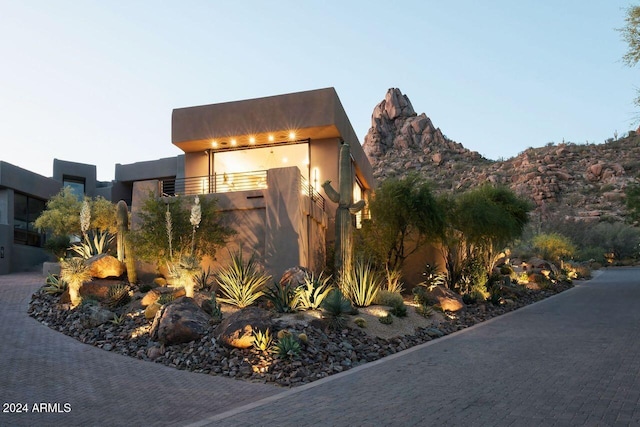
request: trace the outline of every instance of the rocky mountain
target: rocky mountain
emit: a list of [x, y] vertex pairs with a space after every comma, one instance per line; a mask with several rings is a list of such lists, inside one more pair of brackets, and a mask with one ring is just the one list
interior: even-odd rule
[[541, 220], [559, 213], [566, 217], [595, 221], [604, 219], [623, 220], [625, 215], [624, 200], [626, 186], [635, 181], [640, 174], [640, 139], [633, 130], [627, 137], [615, 140], [611, 139], [602, 144], [548, 144], [544, 147], [527, 149], [515, 157], [502, 161], [490, 160], [454, 141], [447, 138], [424, 113], [417, 115], [408, 97], [393, 87], [373, 110], [372, 125], [364, 141], [363, 148], [373, 166], [375, 178], [379, 181], [392, 177], [401, 177], [411, 172], [417, 172], [433, 183], [437, 192], [459, 192], [487, 182], [509, 186], [519, 195], [530, 198], [536, 205], [535, 211]]

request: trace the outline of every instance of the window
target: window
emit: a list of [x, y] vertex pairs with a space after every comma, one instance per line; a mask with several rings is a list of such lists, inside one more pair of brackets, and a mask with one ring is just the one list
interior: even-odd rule
[[45, 201], [40, 199], [35, 198], [19, 193], [14, 193], [14, 243], [38, 247], [42, 247], [44, 241], [43, 234], [39, 233], [34, 225], [34, 221], [38, 218], [45, 208]]
[[80, 200], [84, 200], [85, 190], [85, 179], [81, 178], [64, 176], [63, 181], [63, 187], [69, 187], [74, 195]]
[[[353, 192], [353, 202], [355, 203], [363, 199], [365, 191], [363, 186], [357, 176], [354, 181]], [[355, 225], [358, 229], [362, 227], [363, 214], [364, 208], [355, 214]]]

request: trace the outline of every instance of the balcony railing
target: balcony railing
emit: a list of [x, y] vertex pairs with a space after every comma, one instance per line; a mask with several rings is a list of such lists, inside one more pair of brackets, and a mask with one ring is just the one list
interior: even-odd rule
[[[267, 170], [261, 171], [255, 171], [239, 173], [230, 173], [216, 174], [209, 176], [205, 176], [175, 179], [166, 179], [161, 181], [161, 191], [164, 196], [187, 195], [193, 195], [219, 193], [267, 189]], [[301, 176], [301, 191], [311, 199], [313, 203], [320, 207], [323, 211], [325, 208], [325, 200], [305, 178]]]

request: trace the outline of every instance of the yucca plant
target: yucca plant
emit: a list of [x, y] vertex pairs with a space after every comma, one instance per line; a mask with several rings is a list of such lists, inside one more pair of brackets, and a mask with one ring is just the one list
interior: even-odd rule
[[280, 284], [276, 283], [265, 289], [264, 294], [267, 300], [272, 303], [276, 312], [281, 313], [288, 313], [296, 311], [295, 287], [288, 282]]
[[202, 270], [194, 276], [194, 280], [195, 284], [197, 290], [210, 290], [214, 284], [214, 276], [209, 266], [206, 271]]
[[324, 313], [324, 317], [329, 321], [328, 326], [330, 329], [339, 330], [344, 328], [346, 324], [346, 314], [350, 313], [352, 310], [351, 302], [347, 299], [339, 289], [332, 289], [322, 303], [322, 308]]
[[313, 310], [318, 309], [334, 287], [329, 284], [330, 277], [323, 277], [322, 273], [317, 277], [313, 274], [306, 274], [304, 278], [304, 284], [296, 289], [295, 294], [295, 306], [302, 310]]
[[81, 303], [80, 289], [85, 281], [91, 280], [91, 275], [89, 271], [89, 266], [85, 264], [84, 259], [78, 257], [75, 257], [67, 259], [61, 261], [61, 273], [60, 278], [64, 281], [68, 283], [69, 294], [73, 308], [74, 307]]
[[273, 347], [273, 338], [271, 334], [269, 329], [267, 328], [264, 332], [257, 330], [253, 332], [253, 346], [255, 349], [264, 353], [267, 353], [271, 351]]
[[231, 260], [231, 264], [217, 273], [216, 278], [219, 288], [224, 297], [220, 301], [234, 305], [240, 308], [246, 307], [254, 303], [258, 298], [264, 294], [263, 290], [266, 284], [271, 280], [271, 276], [265, 274], [259, 270], [256, 255], [254, 254], [245, 262], [243, 258], [242, 247], [236, 252], [229, 252]]
[[214, 323], [219, 323], [222, 319], [223, 316], [222, 311], [220, 305], [217, 301], [215, 292], [212, 292], [211, 295], [210, 299], [211, 311], [210, 315]]
[[63, 280], [57, 276], [49, 273], [46, 279], [46, 286], [43, 287], [43, 289], [47, 294], [54, 295], [58, 295], [63, 293], [67, 288], [67, 283]]
[[354, 271], [343, 274], [341, 287], [344, 294], [356, 307], [366, 307], [374, 303], [377, 294], [381, 286], [381, 281], [370, 262], [361, 260], [357, 260], [354, 265]]

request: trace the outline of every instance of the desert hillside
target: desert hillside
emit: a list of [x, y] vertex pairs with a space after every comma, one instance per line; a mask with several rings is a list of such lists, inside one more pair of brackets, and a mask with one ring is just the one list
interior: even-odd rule
[[407, 96], [398, 89], [392, 88], [374, 109], [372, 116], [372, 126], [365, 138], [363, 146], [373, 166], [375, 178], [379, 181], [389, 177], [400, 177], [412, 172], [418, 172], [432, 182], [436, 191], [460, 191], [487, 182], [507, 185], [518, 194], [530, 198], [535, 204], [537, 217], [542, 220], [551, 215], [561, 214], [567, 217], [596, 221], [604, 219], [613, 220], [623, 220], [625, 216], [624, 200], [626, 187], [640, 175], [640, 138], [632, 131], [626, 137], [600, 144], [575, 144], [571, 143], [551, 144], [538, 148], [529, 148], [515, 157], [502, 161], [490, 160], [454, 141], [447, 138], [424, 113], [417, 114]]

